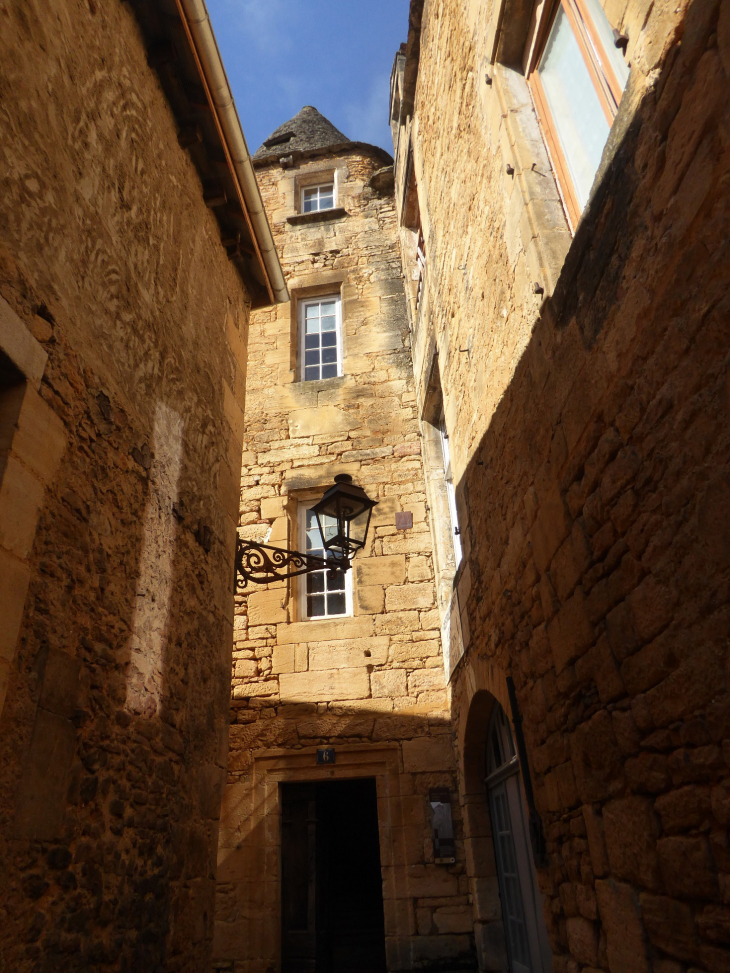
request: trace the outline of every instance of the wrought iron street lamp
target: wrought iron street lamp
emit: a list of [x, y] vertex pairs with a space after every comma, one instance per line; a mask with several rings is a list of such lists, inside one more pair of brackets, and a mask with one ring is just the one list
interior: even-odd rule
[[326, 557], [280, 548], [238, 538], [236, 553], [236, 591], [242, 591], [250, 582], [264, 584], [324, 569], [332, 571], [349, 569], [352, 557], [365, 546], [372, 510], [378, 503], [370, 499], [362, 488], [354, 484], [349, 474], [337, 474], [334, 483], [313, 508]]
[[[312, 508], [316, 517], [324, 548], [328, 552], [332, 552], [339, 558], [352, 558], [358, 550], [363, 549], [366, 539], [372, 510], [378, 502], [370, 499], [362, 488], [353, 483], [350, 474], [337, 474], [334, 486], [327, 490], [320, 501]], [[329, 518], [335, 521], [335, 526], [327, 528], [325, 518]]]

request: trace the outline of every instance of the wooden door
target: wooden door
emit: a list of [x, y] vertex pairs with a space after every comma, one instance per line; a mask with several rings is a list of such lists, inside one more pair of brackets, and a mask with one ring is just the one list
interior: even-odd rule
[[316, 920], [316, 792], [314, 784], [281, 784], [282, 852], [281, 856], [282, 870], [282, 973], [314, 973], [317, 953]]

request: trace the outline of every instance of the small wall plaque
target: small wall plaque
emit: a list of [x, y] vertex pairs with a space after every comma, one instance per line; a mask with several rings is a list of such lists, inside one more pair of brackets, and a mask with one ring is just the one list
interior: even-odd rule
[[335, 748], [323, 748], [321, 749], [317, 749], [316, 756], [316, 764], [335, 764]]
[[413, 514], [409, 511], [402, 511], [400, 512], [396, 512], [395, 517], [395, 525], [397, 530], [405, 530], [413, 527]]

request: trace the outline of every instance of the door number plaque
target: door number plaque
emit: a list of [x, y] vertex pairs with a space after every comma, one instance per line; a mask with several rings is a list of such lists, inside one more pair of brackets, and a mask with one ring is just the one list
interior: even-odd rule
[[322, 748], [316, 750], [316, 764], [335, 764], [335, 748]]

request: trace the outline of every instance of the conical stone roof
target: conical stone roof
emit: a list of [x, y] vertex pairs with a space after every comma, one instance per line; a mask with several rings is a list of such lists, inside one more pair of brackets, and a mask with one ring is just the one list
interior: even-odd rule
[[277, 157], [295, 152], [310, 152], [348, 143], [348, 138], [341, 132], [313, 106], [305, 106], [294, 117], [277, 128], [264, 142], [254, 154], [253, 159], [258, 161], [273, 155]]

